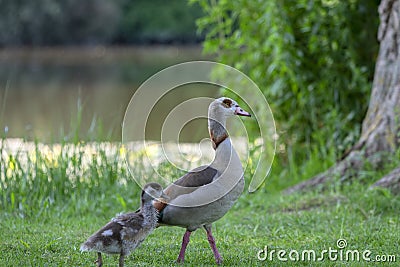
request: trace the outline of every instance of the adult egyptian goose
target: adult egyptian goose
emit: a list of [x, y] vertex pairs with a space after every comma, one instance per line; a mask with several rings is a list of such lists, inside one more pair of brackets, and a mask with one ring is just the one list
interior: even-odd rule
[[199, 167], [189, 172], [167, 187], [164, 192], [169, 198], [168, 203], [156, 201], [153, 202], [155, 207], [159, 210], [159, 221], [160, 225], [178, 226], [186, 228], [177, 262], [183, 262], [187, 245], [188, 245], [191, 233], [200, 227], [204, 227], [217, 264], [222, 263], [222, 259], [217, 249], [214, 238], [212, 234], [212, 223], [223, 217], [239, 197], [244, 189], [243, 169], [239, 158], [231, 143], [226, 127], [226, 122], [227, 118], [235, 115], [244, 116], [252, 116], [241, 108], [234, 100], [226, 97], [215, 99], [209, 106], [208, 115], [208, 122], [209, 132], [215, 152], [215, 157], [212, 163], [208, 166]]
[[98, 251], [98, 259], [95, 261], [98, 267], [103, 265], [101, 253], [114, 254], [120, 254], [119, 263], [120, 267], [124, 266], [124, 257], [130, 254], [130, 252], [140, 245], [147, 236], [153, 231], [157, 224], [158, 211], [154, 207], [152, 203], [153, 199], [156, 198], [163, 197], [164, 199], [169, 198], [163, 192], [161, 185], [157, 183], [149, 183], [144, 186], [141, 196], [141, 208], [139, 212], [134, 212], [120, 215], [114, 218], [107, 224], [98, 231], [88, 238], [86, 242], [81, 245], [81, 251]]

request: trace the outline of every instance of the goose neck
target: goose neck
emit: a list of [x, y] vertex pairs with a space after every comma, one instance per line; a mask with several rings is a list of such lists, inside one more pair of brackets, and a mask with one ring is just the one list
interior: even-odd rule
[[213, 148], [216, 150], [221, 143], [229, 137], [229, 135], [226, 129], [226, 119], [224, 118], [215, 118], [210, 117], [208, 121], [209, 133], [213, 144]]

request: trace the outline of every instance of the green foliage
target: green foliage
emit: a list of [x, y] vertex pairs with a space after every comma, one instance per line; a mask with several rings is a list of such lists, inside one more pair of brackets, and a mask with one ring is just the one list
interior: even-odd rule
[[[316, 1], [311, 0], [257, 1], [246, 0], [232, 1], [207, 1], [199, 0], [191, 2], [199, 3], [206, 15], [197, 21], [198, 27], [206, 33], [205, 52], [217, 54], [219, 61], [235, 67], [247, 74], [253, 79], [263, 92], [270, 104], [275, 117], [280, 135], [284, 135], [284, 142], [288, 144], [317, 143], [326, 147], [336, 147], [339, 155], [356, 140], [360, 131], [360, 125], [366, 111], [373, 73], [374, 61], [377, 54], [378, 45], [376, 39], [376, 33], [378, 25], [377, 0], [330, 1], [326, 0]], [[323, 145], [318, 143], [324, 139]]]
[[115, 2], [104, 0], [95, 0], [79, 1], [75, 0], [61, 1], [62, 0], [54, 1], [45, 0], [33, 1], [22, 1], [4, 0], [0, 2], [0, 45], [43, 45], [87, 43], [109, 42], [115, 32], [119, 19], [119, 12], [118, 7]]
[[195, 20], [202, 15], [201, 9], [196, 6], [189, 6], [186, 1], [178, 0], [171, 0], [167, 2], [162, 0], [142, 1], [136, 1], [124, 0], [122, 5], [121, 28], [119, 35], [119, 40], [126, 42], [153, 42], [160, 43], [170, 42], [179, 43], [192, 42], [201, 38], [196, 33]]
[[130, 43], [155, 42], [197, 42], [195, 19], [202, 15], [201, 10], [196, 6], [188, 6], [186, 1], [180, 0], [172, 0], [167, 2], [159, 0], [155, 1], [137, 0], [133, 1], [125, 0], [112, 1], [106, 0], [88, 0], [84, 1], [74, 0], [49, 0], [27, 1], [1, 0], [0, 5], [0, 45], [60, 45]]

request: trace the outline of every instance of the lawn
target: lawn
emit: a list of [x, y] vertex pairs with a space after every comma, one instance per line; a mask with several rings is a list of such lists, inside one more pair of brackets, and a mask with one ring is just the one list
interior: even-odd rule
[[[369, 190], [367, 184], [354, 184], [339, 188], [334, 187], [323, 192], [310, 192], [286, 196], [269, 188], [278, 183], [277, 178], [282, 179], [275, 170], [261, 189], [251, 194], [245, 192], [227, 215], [214, 224], [213, 232], [225, 266], [315, 266], [364, 266], [377, 259], [396, 260], [391, 266], [399, 266], [400, 224], [399, 220], [400, 198], [392, 195], [388, 191], [379, 189]], [[78, 248], [84, 240], [117, 213], [135, 210], [139, 204], [140, 190], [133, 180], [122, 181], [117, 177], [127, 175], [116, 148], [114, 157], [107, 158], [101, 151], [94, 154], [102, 156], [102, 161], [89, 161], [88, 168], [83, 168], [79, 154], [60, 153], [51, 160], [36, 150], [35, 160], [29, 159], [23, 164], [15, 156], [11, 162], [9, 154], [2, 159], [2, 189], [0, 219], [0, 266], [94, 266], [95, 253], [81, 253]], [[175, 266], [184, 230], [176, 227], [162, 227], [155, 230], [136, 251], [126, 258], [126, 266]], [[185, 266], [214, 266], [214, 259], [204, 231], [200, 228], [192, 236], [187, 250]], [[117, 256], [104, 256], [105, 266], [117, 266]], [[78, 175], [71, 166], [80, 169], [79, 176], [88, 178], [71, 181], [74, 174]], [[345, 247], [339, 250], [337, 242], [340, 238], [346, 241]], [[355, 250], [359, 253], [360, 261], [350, 257]], [[311, 250], [315, 251], [315, 260], [308, 254]], [[371, 262], [361, 259], [364, 252]]]

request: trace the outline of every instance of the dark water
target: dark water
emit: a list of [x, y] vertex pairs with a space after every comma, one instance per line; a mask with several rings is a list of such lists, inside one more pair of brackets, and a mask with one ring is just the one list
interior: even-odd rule
[[[6, 49], [0, 50], [0, 136], [24, 138], [30, 140], [36, 139], [45, 142], [73, 141], [82, 140], [121, 140], [121, 124], [125, 110], [131, 97], [143, 81], [164, 68], [180, 62], [203, 59], [211, 59], [201, 56], [201, 47], [142, 47], [120, 48], [95, 47], [90, 48], [12, 49]], [[172, 91], [159, 109], [159, 113], [163, 114], [176, 103], [189, 98], [199, 96], [213, 97], [218, 95], [217, 88], [193, 86], [184, 90], [179, 89]], [[207, 135], [206, 122], [204, 121], [194, 122], [193, 129], [204, 128], [200, 133], [196, 130], [184, 130], [180, 138], [184, 141], [198, 141]], [[153, 119], [149, 127], [154, 129], [148, 137], [157, 140], [159, 135], [157, 131], [164, 117], [160, 115], [159, 120]]]

